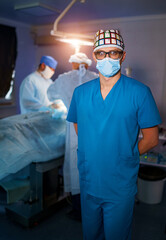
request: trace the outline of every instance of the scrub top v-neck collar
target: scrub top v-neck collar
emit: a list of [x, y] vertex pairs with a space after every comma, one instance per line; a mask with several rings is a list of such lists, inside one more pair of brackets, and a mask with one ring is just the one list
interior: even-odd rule
[[106, 99], [103, 99], [101, 91], [101, 87], [100, 80], [98, 77], [97, 86], [97, 92], [98, 100], [103, 104], [109, 102], [109, 100], [111, 100], [113, 94], [114, 96], [115, 92], [117, 89], [121, 81], [122, 75], [119, 79], [114, 85], [105, 98]]
[[106, 110], [107, 112], [109, 107], [109, 111], [112, 112], [112, 110], [115, 104], [119, 94], [120, 90], [120, 88], [122, 80], [122, 75], [117, 82], [115, 84], [107, 95], [105, 99], [103, 99], [101, 92], [100, 84], [100, 80], [98, 77], [97, 81], [96, 94], [94, 103], [95, 103], [96, 106], [97, 104], [97, 108], [101, 108], [100, 109], [103, 114]]

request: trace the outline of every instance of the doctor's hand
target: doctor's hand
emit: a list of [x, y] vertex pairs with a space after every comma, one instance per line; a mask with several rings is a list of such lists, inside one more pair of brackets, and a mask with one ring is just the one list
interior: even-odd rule
[[61, 105], [57, 103], [52, 103], [52, 104], [48, 106], [52, 109], [56, 109], [61, 108]]

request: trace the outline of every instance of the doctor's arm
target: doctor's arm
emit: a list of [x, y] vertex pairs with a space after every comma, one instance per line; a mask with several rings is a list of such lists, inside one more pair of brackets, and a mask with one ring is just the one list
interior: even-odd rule
[[138, 147], [140, 155], [145, 153], [157, 145], [158, 145], [159, 140], [158, 127], [159, 126], [153, 126], [155, 127], [141, 129], [143, 137], [139, 142], [138, 145]]
[[24, 85], [21, 96], [23, 106], [27, 109], [30, 110], [39, 110], [42, 106], [38, 99], [35, 96], [35, 92], [36, 90], [34, 84], [29, 81], [27, 81]]
[[74, 126], [76, 134], [78, 135], [77, 123], [74, 123]]

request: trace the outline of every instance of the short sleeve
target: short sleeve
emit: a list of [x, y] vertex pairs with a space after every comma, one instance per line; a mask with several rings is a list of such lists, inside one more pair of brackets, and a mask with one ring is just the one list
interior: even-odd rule
[[76, 92], [74, 89], [74, 91], [70, 105], [67, 117], [67, 121], [75, 123], [77, 123], [77, 113], [76, 98]]
[[141, 101], [138, 111], [138, 123], [141, 129], [142, 128], [147, 128], [155, 126], [161, 123], [161, 120], [159, 112], [154, 99], [151, 92], [149, 88], [147, 86], [145, 93], [144, 92], [144, 97], [140, 97]]

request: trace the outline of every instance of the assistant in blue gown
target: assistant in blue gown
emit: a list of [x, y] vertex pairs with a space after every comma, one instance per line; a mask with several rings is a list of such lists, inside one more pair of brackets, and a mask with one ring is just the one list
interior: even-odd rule
[[102, 97], [100, 87], [100, 78], [95, 79], [80, 86], [75, 89], [68, 114], [67, 120], [77, 124], [78, 128], [78, 165], [80, 181], [81, 194], [82, 216], [84, 239], [89, 240], [127, 240], [131, 239], [131, 227], [134, 203], [134, 199], [137, 189], [137, 177], [139, 166], [138, 136], [141, 128], [149, 128], [158, 125], [161, 121], [156, 104], [149, 88], [143, 84], [131, 78], [122, 75], [108, 94], [104, 100]]

